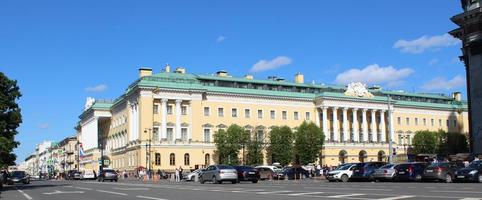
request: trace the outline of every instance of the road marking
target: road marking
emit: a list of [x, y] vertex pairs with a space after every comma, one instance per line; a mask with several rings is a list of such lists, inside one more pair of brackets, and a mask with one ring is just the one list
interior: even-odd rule
[[146, 190], [149, 190], [149, 188], [116, 188], [118, 187], [112, 189], [122, 190], [129, 191]]
[[287, 191], [274, 191], [262, 192], [258, 192], [255, 194], [267, 194], [282, 193], [286, 193], [291, 192], [293, 191], [289, 191], [285, 190]]
[[94, 190], [90, 188], [79, 187], [75, 187], [75, 188], [83, 190]]
[[400, 196], [392, 197], [377, 199], [380, 200], [393, 200], [402, 199], [415, 197], [416, 196], [411, 196], [405, 195], [407, 196]]
[[301, 193], [287, 194], [289, 196], [297, 196], [306, 195], [321, 194], [325, 192], [304, 192], [306, 193]]
[[382, 189], [366, 188], [338, 188], [322, 187], [303, 187], [307, 189], [311, 189], [326, 190], [324, 189], [331, 190], [359, 190], [376, 191], [393, 191], [393, 189]]
[[482, 194], [482, 192], [470, 191], [451, 191], [437, 190], [433, 190], [429, 192], [435, 192], [450, 193], [469, 193], [478, 194]]
[[32, 200], [32, 197], [27, 194], [23, 191], [19, 189], [16, 190], [20, 193], [26, 198], [30, 200]]
[[100, 192], [113, 194], [126, 196], [128, 194], [122, 193], [109, 191], [103, 190], [95, 190], [99, 192]]
[[137, 196], [135, 197], [147, 199], [158, 200], [168, 200], [166, 199], [153, 197], [143, 196]]
[[71, 194], [80, 193], [84, 193], [84, 191], [64, 191], [54, 190], [54, 192], [50, 192], [44, 193], [42, 193], [48, 195], [57, 194]]
[[71, 185], [67, 185], [69, 186], [62, 186], [68, 188], [73, 188], [73, 186]]
[[343, 198], [347, 197], [360, 196], [365, 195], [363, 194], [348, 194], [344, 195], [338, 195], [330, 196], [326, 196], [326, 198]]

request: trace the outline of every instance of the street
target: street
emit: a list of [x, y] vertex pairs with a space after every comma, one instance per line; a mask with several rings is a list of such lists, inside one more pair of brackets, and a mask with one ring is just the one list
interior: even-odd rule
[[273, 200], [284, 199], [372, 199], [386, 200], [407, 199], [445, 199], [482, 200], [482, 184], [472, 183], [395, 183], [391, 182], [383, 183], [361, 182], [337, 183], [330, 183], [323, 180], [277, 181], [263, 181], [257, 184], [243, 183], [234, 185], [230, 183], [219, 184], [188, 182], [179, 183], [163, 181], [156, 183], [133, 180], [127, 181], [120, 180], [119, 182], [73, 181], [34, 181], [29, 185], [6, 186], [1, 194], [1, 199], [12, 200], [39, 200], [82, 199], [89, 200], [126, 199], [174, 200], [180, 200], [197, 199], [201, 200], [224, 199], [236, 200], [259, 199]]

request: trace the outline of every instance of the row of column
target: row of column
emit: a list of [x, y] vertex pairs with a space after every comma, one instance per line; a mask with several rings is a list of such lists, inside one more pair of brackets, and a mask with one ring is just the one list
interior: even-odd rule
[[[339, 107], [331, 107], [333, 120], [332, 124], [333, 138], [330, 138], [331, 135], [329, 130], [328, 119], [328, 107], [322, 107], [322, 123], [323, 131], [329, 140], [345, 142], [350, 134], [348, 115], [348, 110], [352, 110], [352, 116], [353, 120], [352, 124], [353, 138], [350, 138], [355, 142], [359, 142], [360, 132], [361, 132], [363, 136], [362, 141], [367, 143], [369, 140], [368, 136], [369, 134], [367, 118], [367, 112], [370, 110], [371, 114], [371, 125], [370, 132], [373, 138], [377, 136], [377, 124], [376, 115], [378, 111], [380, 114], [380, 123], [379, 125], [381, 137], [380, 138], [380, 142], [387, 142], [386, 136], [385, 113], [388, 110], [367, 109], [351, 108], [345, 107], [341, 108], [342, 110], [342, 130], [341, 134], [338, 120], [338, 111]], [[358, 120], [358, 112], [360, 109], [362, 112], [362, 120], [361, 131]]]
[[[181, 105], [183, 100], [179, 99], [175, 99], [175, 117], [176, 121], [175, 126], [175, 137], [172, 138], [173, 142], [174, 141], [178, 139], [181, 139], [182, 135], [181, 134]], [[160, 129], [161, 135], [161, 139], [166, 139], [167, 137], [167, 103], [169, 99], [165, 98], [164, 98], [162, 99], [161, 100], [161, 131]]]

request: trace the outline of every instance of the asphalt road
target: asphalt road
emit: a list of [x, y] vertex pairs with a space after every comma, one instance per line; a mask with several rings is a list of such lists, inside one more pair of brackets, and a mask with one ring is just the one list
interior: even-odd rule
[[377, 183], [365, 182], [331, 183], [321, 180], [283, 181], [263, 181], [257, 184], [243, 183], [234, 185], [230, 183], [220, 184], [184, 182], [178, 183], [164, 181], [156, 183], [137, 181], [121, 181], [117, 182], [75, 181], [35, 181], [28, 185], [7, 186], [0, 195], [0, 199], [11, 200], [108, 200], [112, 199], [129, 200], [210, 200], [216, 199], [245, 200], [253, 199], [276, 200], [285, 199], [289, 200], [308, 199], [353, 199], [360, 200], [371, 199], [386, 200], [409, 199], [449, 199], [482, 200], [482, 183], [454, 183], [450, 184], [442, 183]]

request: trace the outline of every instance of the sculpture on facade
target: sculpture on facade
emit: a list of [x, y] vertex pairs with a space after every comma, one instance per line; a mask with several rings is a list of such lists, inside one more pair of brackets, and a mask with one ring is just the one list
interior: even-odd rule
[[87, 97], [86, 100], [84, 107], [84, 111], [88, 109], [95, 103], [95, 99], [92, 97]]
[[373, 96], [373, 94], [372, 94], [367, 90], [366, 85], [360, 82], [353, 82], [348, 84], [347, 89], [344, 94], [348, 96], [363, 97], [372, 98]]

